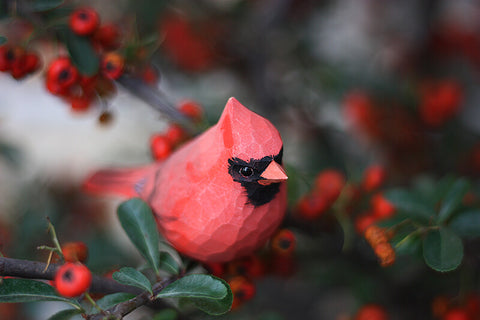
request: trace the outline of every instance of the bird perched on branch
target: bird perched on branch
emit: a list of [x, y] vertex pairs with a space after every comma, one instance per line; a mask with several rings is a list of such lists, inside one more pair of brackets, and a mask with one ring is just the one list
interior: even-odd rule
[[269, 121], [246, 108], [234, 98], [230, 98], [227, 103], [218, 123], [177, 150], [163, 162], [157, 162], [140, 168], [100, 170], [87, 179], [84, 186], [87, 192], [98, 194], [114, 194], [130, 197], [140, 197], [150, 205], [155, 215], [159, 231], [172, 246], [185, 255], [203, 262], [224, 262], [250, 253], [265, 243], [279, 225], [285, 213], [286, 207], [286, 184], [287, 176], [282, 166], [283, 143], [279, 133]]

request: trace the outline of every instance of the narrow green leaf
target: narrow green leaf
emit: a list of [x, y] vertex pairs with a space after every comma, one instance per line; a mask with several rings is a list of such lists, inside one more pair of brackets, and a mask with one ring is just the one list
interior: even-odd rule
[[402, 212], [409, 217], [414, 220], [419, 220], [424, 222], [428, 222], [435, 214], [433, 208], [427, 204], [427, 202], [422, 199], [417, 195], [402, 189], [394, 189], [384, 193], [385, 197], [394, 205], [396, 209]]
[[95, 52], [93, 48], [89, 39], [85, 37], [79, 36], [74, 33], [68, 28], [65, 28], [60, 32], [63, 36], [63, 38], [72, 60], [78, 69], [80, 73], [91, 76], [97, 73], [99, 68], [99, 58]]
[[461, 239], [453, 232], [446, 228], [442, 228], [430, 231], [424, 239], [423, 242], [423, 254], [426, 264], [436, 271], [445, 272], [451, 271], [457, 268], [460, 264], [463, 258], [463, 245]]
[[465, 179], [459, 179], [455, 181], [446, 194], [444, 199], [443, 199], [441, 207], [439, 211], [438, 218], [438, 222], [442, 223], [449, 219], [454, 211], [457, 209], [462, 200], [464, 196], [468, 191], [470, 187], [469, 182]]
[[53, 287], [45, 283], [38, 281], [26, 279], [3, 279], [0, 285], [0, 303], [19, 303], [37, 301], [60, 301], [65, 302], [80, 310], [83, 308], [74, 300], [59, 296]]
[[61, 0], [35, 0], [33, 3], [33, 10], [38, 12], [47, 11], [55, 8], [61, 5], [65, 1]]
[[461, 237], [480, 237], [480, 209], [470, 209], [470, 210], [462, 212], [457, 213], [451, 220], [448, 226]]
[[133, 198], [121, 204], [117, 211], [119, 219], [123, 228], [126, 232], [130, 239], [157, 274], [158, 274], [160, 257], [159, 248], [159, 235], [154, 217], [150, 208], [144, 201], [139, 198]]
[[180, 269], [180, 267], [176, 260], [167, 252], [160, 252], [160, 269], [161, 269], [171, 274], [178, 274]]
[[178, 318], [178, 314], [176, 310], [174, 309], [165, 309], [155, 314], [155, 315], [152, 320], [175, 320]]
[[0, 45], [1, 45], [7, 42], [7, 38], [3, 36], [0, 36]]
[[162, 290], [157, 296], [159, 298], [182, 298], [194, 304], [196, 307], [205, 312], [212, 315], [219, 315], [228, 311], [231, 307], [233, 299], [233, 295], [229, 286], [224, 280], [210, 275], [198, 274], [194, 274], [183, 277], [177, 280]]
[[98, 306], [104, 310], [108, 309], [118, 304], [129, 300], [135, 297], [135, 295], [128, 293], [119, 292], [119, 293], [110, 294], [103, 297], [97, 301], [96, 302]]
[[68, 320], [72, 318], [73, 316], [78, 315], [82, 313], [82, 311], [77, 309], [67, 309], [58, 312], [51, 316], [48, 320]]
[[149, 292], [153, 295], [151, 284], [149, 280], [141, 273], [135, 269], [130, 267], [124, 267], [118, 271], [113, 273], [112, 278], [118, 282], [123, 284], [137, 287], [141, 289]]

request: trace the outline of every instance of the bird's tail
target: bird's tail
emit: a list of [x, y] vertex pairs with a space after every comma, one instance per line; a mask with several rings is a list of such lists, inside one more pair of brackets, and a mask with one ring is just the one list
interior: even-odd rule
[[118, 195], [128, 197], [133, 197], [138, 196], [145, 181], [154, 168], [152, 165], [143, 167], [123, 169], [106, 169], [95, 172], [86, 179], [83, 184], [83, 188], [87, 193], [99, 195]]

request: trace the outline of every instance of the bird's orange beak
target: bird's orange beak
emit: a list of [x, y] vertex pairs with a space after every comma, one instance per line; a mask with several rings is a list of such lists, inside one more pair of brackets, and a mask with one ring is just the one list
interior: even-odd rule
[[258, 183], [262, 185], [268, 185], [274, 183], [279, 183], [287, 180], [288, 178], [285, 172], [285, 171], [281, 165], [274, 161], [272, 161], [260, 176], [262, 179], [258, 180]]

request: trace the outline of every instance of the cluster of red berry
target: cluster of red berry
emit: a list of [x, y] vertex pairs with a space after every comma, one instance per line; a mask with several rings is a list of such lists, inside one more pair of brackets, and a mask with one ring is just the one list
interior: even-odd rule
[[65, 262], [62, 266], [59, 267], [51, 284], [55, 287], [59, 294], [65, 297], [76, 297], [86, 292], [90, 286], [92, 279], [92, 275], [89, 269], [84, 264], [88, 256], [88, 247], [82, 242], [69, 242], [62, 246], [62, 252]]
[[456, 299], [452, 299], [444, 295], [441, 295], [434, 298], [432, 302], [432, 313], [435, 318], [443, 320], [476, 320], [480, 319], [480, 296], [476, 293], [470, 293], [464, 298], [459, 301]]
[[[166, 159], [170, 155], [172, 151], [189, 137], [188, 133], [183, 128], [176, 124], [171, 124], [164, 133], [158, 133], [151, 136], [150, 141], [150, 147], [153, 158], [158, 161]], [[188, 100], [179, 104], [178, 110], [183, 114], [191, 119], [195, 122], [201, 121], [203, 117], [203, 109], [197, 102]]]
[[270, 239], [267, 250], [242, 258], [225, 263], [211, 263], [205, 264], [205, 268], [214, 275], [225, 279], [229, 284], [233, 293], [234, 299], [232, 309], [236, 309], [254, 297], [256, 291], [255, 280], [269, 274], [285, 277], [292, 275], [295, 270], [294, 254], [296, 243], [296, 238], [293, 232], [288, 229], [279, 229]]
[[13, 78], [18, 79], [23, 79], [26, 75], [36, 72], [40, 67], [40, 60], [38, 56], [35, 52], [27, 50], [21, 47], [17, 46], [2, 45], [0, 48], [0, 71], [5, 72], [9, 72]]

